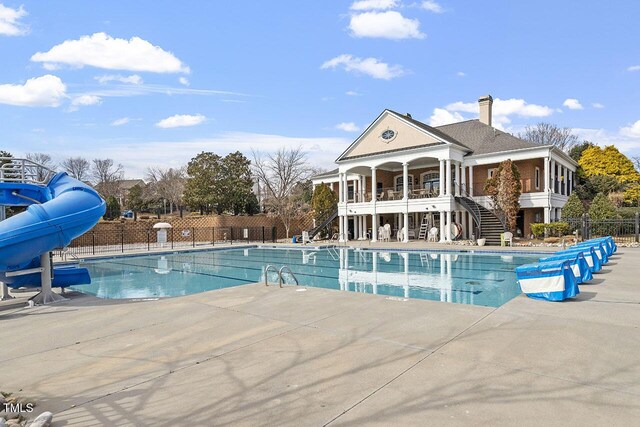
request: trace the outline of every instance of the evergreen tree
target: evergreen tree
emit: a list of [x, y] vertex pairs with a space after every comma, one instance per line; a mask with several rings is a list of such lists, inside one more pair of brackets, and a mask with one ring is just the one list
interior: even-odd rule
[[112, 220], [117, 219], [121, 216], [120, 206], [118, 200], [113, 196], [108, 196], [106, 199], [106, 212], [104, 216], [104, 220]]
[[147, 203], [144, 198], [143, 193], [143, 189], [140, 185], [136, 184], [128, 190], [127, 201], [127, 208], [135, 212], [139, 212], [147, 208]]
[[581, 218], [585, 211], [584, 205], [576, 193], [572, 193], [569, 197], [566, 204], [562, 209], [562, 218]]
[[337, 194], [330, 189], [326, 184], [322, 183], [316, 187], [311, 198], [311, 206], [314, 212], [314, 216], [317, 225], [326, 220], [337, 208], [338, 198]]
[[598, 193], [593, 200], [589, 209], [589, 215], [592, 220], [601, 220], [614, 218], [616, 215], [616, 209], [612, 202], [602, 193]]
[[184, 195], [183, 199], [186, 205], [195, 210], [199, 210], [204, 213], [216, 209], [220, 215], [224, 209], [222, 187], [219, 183], [224, 179], [224, 169], [222, 163], [222, 157], [211, 152], [202, 152], [195, 157], [188, 163], [187, 170], [188, 177], [185, 187]]
[[229, 154], [222, 159], [223, 178], [217, 183], [221, 187], [221, 203], [225, 210], [231, 211], [235, 215], [243, 213], [250, 213], [247, 208], [249, 207], [255, 210], [254, 199], [257, 205], [257, 200], [253, 191], [253, 181], [251, 171], [251, 161], [238, 151]]

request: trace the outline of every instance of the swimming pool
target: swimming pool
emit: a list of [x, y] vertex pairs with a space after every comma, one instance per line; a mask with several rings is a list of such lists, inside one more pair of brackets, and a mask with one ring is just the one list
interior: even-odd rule
[[[122, 299], [167, 297], [184, 295], [264, 281], [264, 268], [270, 264], [278, 268], [285, 265], [290, 267], [301, 285], [356, 292], [372, 293], [401, 298], [412, 298], [497, 307], [521, 293], [513, 270], [517, 266], [537, 260], [538, 255], [526, 254], [493, 254], [444, 252], [405, 252], [341, 249], [288, 249], [251, 248], [247, 249], [218, 250], [120, 257], [87, 261], [82, 264], [91, 272], [92, 284], [72, 288], [102, 298]], [[270, 273], [270, 282], [277, 282], [277, 274]], [[293, 279], [285, 275], [285, 282], [291, 284]]]

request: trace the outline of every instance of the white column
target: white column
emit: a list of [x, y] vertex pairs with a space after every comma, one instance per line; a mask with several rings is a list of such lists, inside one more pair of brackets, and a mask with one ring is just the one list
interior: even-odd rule
[[368, 230], [367, 223], [367, 216], [365, 215], [362, 216], [363, 232], [363, 238], [367, 239], [366, 238]]
[[451, 194], [451, 160], [447, 158], [446, 162], [445, 175], [445, 196], [450, 196]]
[[544, 191], [549, 193], [550, 189], [550, 161], [549, 157], [545, 157], [544, 160]]
[[360, 230], [359, 223], [359, 217], [360, 216], [357, 215], [353, 216], [353, 240], [358, 240], [359, 238], [359, 228]]
[[564, 167], [563, 168], [563, 178], [564, 194], [567, 195], [568, 195], [568, 172], [569, 174], [568, 168]]
[[404, 213], [403, 226], [405, 230], [403, 237], [403, 242], [407, 242], [409, 241], [408, 234], [408, 227], [409, 223], [408, 216], [408, 211], [405, 211]]
[[461, 166], [461, 195], [465, 195], [469, 194], [466, 184], [466, 168], [465, 166]]
[[550, 186], [552, 194], [553, 193], [555, 193], [555, 178], [556, 180], [555, 171], [556, 164], [555, 160], [552, 160], [551, 163], [551, 167], [550, 174], [551, 172], [550, 178], [551, 182]]
[[374, 213], [372, 216], [372, 229], [371, 242], [377, 242], [378, 219], [378, 215]]
[[551, 208], [547, 207], [545, 207], [544, 210], [544, 223], [548, 223], [550, 222], [550, 218], [551, 214], [550, 212]]
[[445, 178], [444, 180], [445, 174], [445, 162], [442, 158], [440, 161], [439, 186], [439, 196], [443, 196], [445, 193], [444, 194], [445, 188]]
[[407, 162], [406, 162], [404, 163], [403, 164], [403, 200], [407, 201], [408, 197], [408, 189], [409, 191], [408, 182], [408, 166], [409, 166]]
[[452, 213], [451, 211], [447, 211], [447, 224], [445, 229], [446, 239], [447, 241], [451, 241], [450, 232], [452, 221]]
[[473, 166], [469, 166], [469, 187], [468, 194], [471, 196], [473, 196]]
[[341, 173], [339, 173], [338, 193], [339, 197], [339, 202], [342, 203], [344, 202], [343, 195], [344, 195], [343, 186], [343, 174]]
[[440, 242], [444, 242], [445, 240], [445, 212], [441, 211], [439, 212], [440, 216]]
[[467, 221], [468, 225], [467, 238], [470, 239], [472, 238], [472, 234], [474, 233], [474, 227], [472, 214], [469, 212], [467, 212]]
[[372, 192], [371, 190], [372, 196], [372, 202], [374, 207], [375, 207], [377, 199], [377, 171], [376, 167], [372, 167], [371, 169], [372, 179], [371, 177], [371, 182]]
[[469, 238], [468, 233], [467, 218], [466, 211], [462, 211], [460, 212], [459, 212], [461, 220], [462, 233], [462, 237], [463, 239], [467, 239]]
[[458, 162], [454, 162], [455, 172], [455, 196], [460, 196], [460, 187], [461, 183], [460, 174], [461, 164]]
[[339, 218], [339, 241], [343, 241], [344, 231], [344, 218], [341, 214], [338, 218]]

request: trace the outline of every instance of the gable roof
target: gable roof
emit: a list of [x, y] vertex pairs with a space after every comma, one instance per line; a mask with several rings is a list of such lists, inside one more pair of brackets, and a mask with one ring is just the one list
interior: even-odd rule
[[[387, 113], [396, 118], [405, 122], [434, 137], [434, 139], [439, 139], [441, 144], [452, 144], [460, 146], [465, 149], [470, 150], [470, 148], [446, 134], [433, 127], [412, 118], [408, 115], [402, 114], [386, 108], [340, 155], [336, 160], [336, 162], [343, 160], [369, 156], [370, 154], [350, 156], [346, 154], [351, 152], [365, 136], [371, 128], [375, 126], [382, 117]], [[380, 154], [408, 150], [426, 146], [430, 146], [434, 144], [431, 142], [427, 144], [392, 149], [378, 152], [374, 154]]]
[[526, 141], [507, 133], [485, 124], [476, 119], [436, 127], [439, 131], [459, 141], [469, 148], [473, 151], [472, 155], [496, 153], [521, 149], [534, 148], [542, 147], [541, 145]]

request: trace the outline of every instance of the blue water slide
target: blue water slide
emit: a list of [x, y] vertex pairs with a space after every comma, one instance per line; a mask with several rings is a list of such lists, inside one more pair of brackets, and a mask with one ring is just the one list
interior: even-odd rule
[[[94, 189], [82, 182], [70, 177], [65, 173], [58, 173], [45, 185], [16, 182], [0, 182], [0, 205], [9, 206], [28, 206], [25, 211], [0, 222], [0, 281], [11, 287], [31, 286], [36, 287], [40, 286], [40, 274], [33, 274], [7, 277], [6, 273], [40, 267], [40, 255], [68, 246], [72, 240], [93, 228], [106, 211], [106, 203]], [[54, 268], [53, 287], [59, 287], [90, 283], [90, 279], [86, 269], [65, 266]]]

